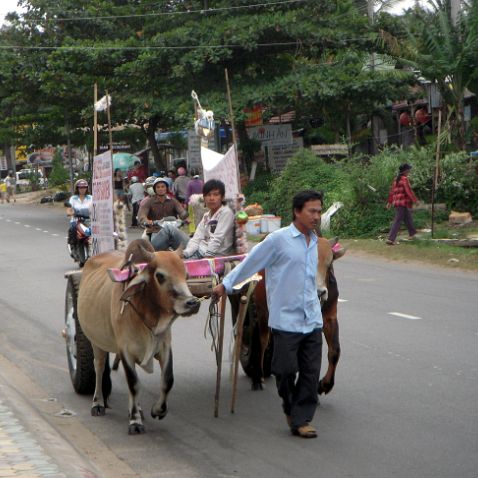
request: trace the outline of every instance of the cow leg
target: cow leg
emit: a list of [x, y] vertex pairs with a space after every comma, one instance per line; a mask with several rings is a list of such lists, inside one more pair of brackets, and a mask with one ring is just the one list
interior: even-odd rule
[[169, 332], [161, 345], [161, 350], [156, 356], [160, 364], [162, 373], [161, 380], [161, 384], [160, 397], [153, 405], [151, 409], [151, 414], [153, 418], [162, 419], [165, 417], [168, 411], [167, 400], [168, 395], [174, 384], [173, 363], [171, 345], [171, 336]]
[[323, 393], [328, 394], [332, 389], [334, 387], [335, 373], [341, 352], [339, 338], [339, 327], [336, 315], [335, 314], [331, 317], [327, 315], [323, 316], [324, 324], [323, 332], [327, 342], [328, 350], [328, 367], [325, 376], [319, 381], [318, 390], [319, 395]]
[[129, 424], [128, 433], [131, 435], [145, 433], [145, 428], [142, 422], [142, 412], [137, 399], [139, 391], [139, 382], [135, 367], [135, 363], [123, 354], [121, 354], [121, 358], [126, 377], [129, 390], [129, 404], [128, 408], [129, 416]]
[[93, 345], [95, 376], [95, 391], [92, 404], [91, 411], [91, 416], [101, 416], [105, 415], [105, 411], [106, 405], [105, 399], [103, 395], [103, 373], [105, 369], [105, 363], [107, 359], [108, 355], [106, 352]]

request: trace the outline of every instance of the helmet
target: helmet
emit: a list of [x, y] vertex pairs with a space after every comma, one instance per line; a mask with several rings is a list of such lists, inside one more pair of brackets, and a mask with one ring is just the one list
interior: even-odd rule
[[147, 177], [144, 183], [145, 188], [146, 187], [148, 186], [152, 186], [153, 184], [157, 178], [153, 176]]
[[75, 193], [78, 193], [78, 188], [80, 187], [84, 187], [88, 188], [88, 182], [84, 179], [80, 179], [76, 181], [74, 185], [74, 189]]
[[138, 182], [138, 177], [136, 176], [132, 176], [131, 178], [131, 182], [134, 183]]
[[165, 178], [163, 178], [159, 177], [161, 178], [156, 178], [153, 184], [153, 189], [155, 190], [156, 185], [160, 183], [164, 183], [169, 191], [169, 183], [167, 179]]

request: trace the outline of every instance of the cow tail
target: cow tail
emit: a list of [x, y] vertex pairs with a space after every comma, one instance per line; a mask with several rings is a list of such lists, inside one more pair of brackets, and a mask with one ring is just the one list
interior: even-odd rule
[[106, 354], [105, 366], [104, 369], [102, 379], [102, 391], [104, 400], [104, 404], [105, 408], [109, 408], [107, 402], [112, 390], [111, 371], [109, 360], [109, 354]]

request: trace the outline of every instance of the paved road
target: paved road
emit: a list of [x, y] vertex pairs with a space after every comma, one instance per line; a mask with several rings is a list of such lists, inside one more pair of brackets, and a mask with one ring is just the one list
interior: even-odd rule
[[[340, 361], [335, 391], [323, 399], [315, 420], [320, 438], [307, 441], [289, 435], [271, 379], [264, 392], [251, 392], [247, 378], [241, 375], [236, 413], [229, 415], [230, 383], [224, 383], [220, 418], [212, 418], [215, 369], [209, 341], [203, 338], [205, 311], [192, 318], [178, 320], [173, 327], [173, 340], [176, 382], [170, 397], [170, 413], [161, 423], [148, 418], [146, 435], [128, 437], [126, 413], [127, 395], [122, 372], [113, 377], [112, 409], [102, 418], [89, 416], [90, 397], [76, 396], [69, 381], [63, 342], [59, 334], [62, 325], [65, 282], [62, 274], [73, 266], [65, 248], [66, 221], [60, 209], [48, 206], [30, 207], [18, 205], [0, 206], [0, 354], [20, 368], [22, 374], [50, 400], [48, 410], [36, 406], [37, 411], [105, 476], [130, 476], [233, 477], [284, 477], [309, 475], [333, 477], [381, 478], [386, 477], [475, 478], [478, 464], [478, 341], [477, 306], [478, 274], [444, 270], [380, 261], [348, 254], [335, 265], [342, 297], [339, 311], [343, 355]], [[144, 409], [148, 409], [158, 391], [158, 376], [142, 374]], [[77, 415], [69, 418], [53, 417], [65, 407]], [[18, 391], [27, 402], [32, 398], [19, 386]]]

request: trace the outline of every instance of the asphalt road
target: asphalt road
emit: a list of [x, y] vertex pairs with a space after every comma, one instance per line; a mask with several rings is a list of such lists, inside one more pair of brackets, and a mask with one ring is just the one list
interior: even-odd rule
[[[55, 427], [101, 470], [117, 466], [119, 476], [206, 478], [211, 477], [275, 477], [316, 476], [332, 478], [413, 478], [476, 478], [478, 463], [478, 274], [396, 263], [347, 254], [335, 265], [342, 301], [339, 305], [342, 352], [334, 391], [322, 399], [314, 421], [320, 436], [314, 440], [305, 440], [289, 435], [272, 379], [267, 381], [264, 392], [252, 392], [247, 377], [240, 375], [236, 414], [228, 413], [231, 390], [227, 349], [219, 418], [213, 418], [215, 365], [209, 339], [204, 338], [205, 310], [193, 318], [178, 319], [173, 326], [175, 384], [169, 398], [170, 412], [163, 421], [146, 420], [146, 435], [127, 436], [127, 390], [122, 370], [113, 376], [112, 407], [105, 417], [90, 417], [90, 397], [76, 395], [69, 380], [64, 342], [60, 335], [64, 317], [65, 271], [75, 268], [66, 251], [66, 219], [61, 207], [0, 205], [0, 353], [16, 365], [61, 408], [73, 411], [77, 415], [64, 419], [65, 427]], [[141, 372], [143, 408], [148, 411], [159, 390], [159, 369], [152, 376]], [[225, 339], [229, 349], [230, 329]], [[28, 391], [22, 391], [28, 401]]]

